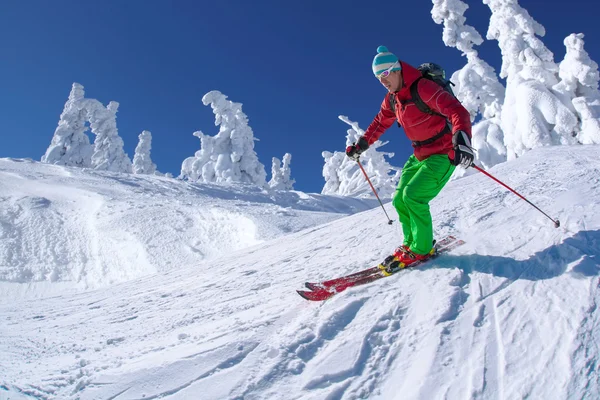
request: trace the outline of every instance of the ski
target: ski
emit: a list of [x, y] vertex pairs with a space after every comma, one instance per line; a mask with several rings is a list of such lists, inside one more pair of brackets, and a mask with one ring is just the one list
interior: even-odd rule
[[[327, 289], [349, 281], [357, 280], [381, 271], [381, 264], [344, 276], [321, 282], [317, 283], [311, 282], [306, 282], [305, 285], [309, 290], [314, 290]], [[450, 235], [442, 239], [435, 244], [438, 253], [443, 250], [448, 246], [457, 241], [456, 237]]]
[[[307, 282], [306, 287], [312, 290], [297, 290], [298, 294], [307, 300], [314, 301], [324, 301], [341, 292], [351, 287], [357, 286], [369, 283], [395, 274], [404, 269], [398, 269], [390, 271], [386, 271], [384, 266], [380, 264], [378, 266], [369, 268], [359, 272], [342, 277], [333, 279], [319, 283], [313, 283]], [[464, 244], [465, 242], [452, 236], [448, 236], [436, 244], [437, 248], [436, 254], [425, 260], [411, 264], [410, 269], [426, 263]]]

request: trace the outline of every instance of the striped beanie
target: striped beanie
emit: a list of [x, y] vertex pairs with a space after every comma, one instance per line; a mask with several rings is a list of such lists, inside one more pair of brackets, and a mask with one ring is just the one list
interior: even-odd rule
[[[392, 53], [388, 51], [387, 47], [383, 46], [379, 46], [377, 49], [377, 55], [373, 58], [372, 69], [376, 77], [382, 72], [388, 69], [395, 63], [399, 61], [397, 57]], [[391, 70], [394, 71], [401, 70], [401, 65], [399, 64]]]

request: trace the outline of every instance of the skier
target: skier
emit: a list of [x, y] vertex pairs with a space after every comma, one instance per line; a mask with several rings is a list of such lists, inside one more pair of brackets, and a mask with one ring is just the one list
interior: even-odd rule
[[[436, 197], [448, 181], [457, 166], [467, 168], [472, 164], [474, 156], [470, 141], [471, 135], [471, 125], [469, 113], [454, 96], [432, 80], [422, 79], [422, 73], [412, 66], [400, 60], [384, 46], [379, 46], [372, 64], [372, 70], [381, 83], [389, 92], [384, 99], [379, 112], [363, 135], [357, 142], [346, 149], [347, 156], [355, 160], [376, 141], [397, 120], [404, 130], [407, 137], [411, 140], [414, 151], [405, 164], [392, 203], [399, 216], [404, 236], [403, 243], [394, 253], [403, 268], [417, 261], [424, 260], [434, 254], [432, 219], [429, 206], [429, 202]], [[423, 112], [415, 104], [411, 91], [411, 85], [418, 80], [416, 87], [419, 97], [430, 109], [430, 113]]]

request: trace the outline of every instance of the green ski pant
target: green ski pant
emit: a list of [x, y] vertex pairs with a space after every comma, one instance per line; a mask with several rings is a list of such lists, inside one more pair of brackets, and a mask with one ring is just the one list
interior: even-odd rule
[[416, 254], [426, 254], [432, 249], [433, 235], [433, 228], [429, 202], [438, 195], [450, 178], [455, 168], [451, 163], [447, 155], [433, 155], [424, 160], [420, 161], [412, 154], [403, 168], [398, 186], [392, 202], [399, 216], [404, 236], [403, 244], [407, 246]]

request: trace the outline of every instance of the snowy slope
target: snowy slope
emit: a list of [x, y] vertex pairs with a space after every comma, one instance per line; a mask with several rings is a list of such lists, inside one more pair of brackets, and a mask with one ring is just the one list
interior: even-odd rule
[[[400, 242], [399, 225], [388, 226], [378, 208], [286, 235], [211, 260], [166, 271], [92, 291], [0, 304], [0, 393], [9, 398], [76, 399], [464, 399], [592, 399], [600, 397], [599, 326], [600, 224], [600, 146], [563, 147], [536, 149], [510, 163], [499, 165], [491, 171], [563, 223], [560, 230], [520, 199], [479, 173], [451, 182], [432, 204], [438, 237], [451, 233], [467, 240], [467, 244], [427, 266], [348, 291], [324, 303], [308, 303], [294, 292], [308, 279], [323, 279], [356, 270], [376, 263]], [[35, 175], [22, 178], [31, 184]], [[157, 188], [167, 198], [167, 188]]]
[[155, 176], [119, 174], [49, 165], [25, 160], [0, 159], [0, 289], [0, 293], [38, 296], [43, 293], [58, 293], [70, 288], [94, 288], [151, 274], [196, 265], [200, 262], [292, 232], [375, 206], [375, 201], [341, 199], [337, 197], [292, 192], [262, 191], [256, 187], [237, 185], [227, 187], [211, 185], [197, 185]]

